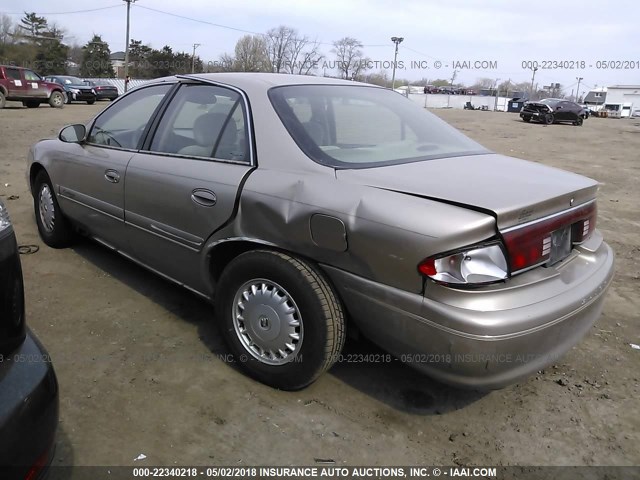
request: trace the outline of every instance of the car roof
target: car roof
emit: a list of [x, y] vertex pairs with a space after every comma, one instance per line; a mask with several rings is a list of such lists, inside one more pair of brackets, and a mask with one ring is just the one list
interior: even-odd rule
[[[357, 85], [370, 87], [381, 88], [373, 85], [364, 83], [327, 77], [322, 77], [306, 75], [300, 75], [269, 73], [231, 72], [222, 72], [220, 73], [209, 73], [180, 75], [179, 78], [191, 78], [231, 85], [243, 89], [268, 89], [275, 86], [294, 85], [341, 85], [350, 86]], [[168, 81], [177, 78], [176, 76], [159, 78], [155, 81]]]

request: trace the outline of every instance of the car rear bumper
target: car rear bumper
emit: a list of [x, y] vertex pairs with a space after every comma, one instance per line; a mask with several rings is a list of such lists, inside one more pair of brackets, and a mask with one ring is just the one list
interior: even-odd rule
[[351, 317], [365, 335], [406, 363], [442, 381], [458, 386], [482, 389], [500, 388], [527, 376], [555, 362], [583, 337], [600, 315], [606, 291], [613, 277], [614, 253], [597, 232], [593, 241], [575, 249], [571, 257], [551, 268], [539, 268], [514, 277], [509, 282], [475, 290], [452, 289], [431, 283], [427, 285], [427, 296], [408, 292], [367, 280], [331, 267], [324, 267], [338, 289]]
[[109, 91], [103, 92], [101, 91], [97, 91], [96, 94], [97, 100], [106, 99], [112, 100], [118, 97], [118, 95], [119, 95], [117, 91]]
[[72, 101], [87, 101], [96, 100], [96, 95], [92, 93], [88, 92], [73, 93], [67, 91], [66, 94], [71, 100]]
[[45, 477], [53, 456], [58, 418], [59, 404], [57, 379], [48, 354], [32, 332], [28, 331], [24, 343], [9, 354], [4, 354], [0, 363], [0, 479], [25, 478], [31, 469], [36, 469], [33, 478], [41, 479]]

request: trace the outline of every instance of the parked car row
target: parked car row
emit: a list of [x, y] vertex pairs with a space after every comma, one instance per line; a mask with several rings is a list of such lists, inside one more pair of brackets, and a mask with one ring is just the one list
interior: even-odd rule
[[22, 102], [23, 106], [30, 108], [36, 108], [45, 102], [54, 108], [61, 108], [65, 103], [84, 102], [88, 104], [93, 104], [98, 100], [106, 99], [112, 100], [118, 97], [118, 91], [116, 87], [109, 84], [105, 81], [93, 81], [83, 80], [77, 77], [64, 75], [54, 75], [43, 77], [29, 69], [20, 67], [0, 65], [0, 108], [4, 108], [6, 101], [13, 101]]

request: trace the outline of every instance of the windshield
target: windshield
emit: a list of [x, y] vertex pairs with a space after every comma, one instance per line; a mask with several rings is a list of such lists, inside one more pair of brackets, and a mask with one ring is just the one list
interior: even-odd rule
[[438, 158], [489, 153], [485, 148], [465, 136], [414, 102], [390, 90], [375, 87], [336, 85], [297, 85], [272, 88], [269, 92], [270, 99], [281, 120], [300, 148], [314, 161], [337, 168], [362, 168], [420, 161]]
[[555, 99], [542, 99], [544, 100], [540, 100], [540, 103], [548, 105], [553, 107], [559, 103], [559, 100]]
[[63, 82], [68, 85], [71, 84], [78, 85], [82, 85], [84, 82], [80, 79], [76, 77], [66, 76], [68, 77], [60, 77]]

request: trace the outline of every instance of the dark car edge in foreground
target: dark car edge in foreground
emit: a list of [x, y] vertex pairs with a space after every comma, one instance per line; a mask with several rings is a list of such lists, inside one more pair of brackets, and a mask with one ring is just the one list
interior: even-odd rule
[[70, 245], [76, 229], [128, 258], [215, 303], [215, 319], [237, 360], [253, 378], [280, 389], [298, 389], [310, 384], [339, 359], [347, 328], [356, 328], [405, 363], [447, 383], [472, 388], [500, 388], [555, 362], [582, 338], [598, 318], [613, 274], [614, 254], [596, 228], [598, 183], [583, 176], [491, 152], [406, 98], [379, 87], [333, 79], [287, 75], [227, 73], [166, 77], [124, 94], [89, 123], [64, 127], [56, 139], [39, 141], [29, 152], [27, 171], [39, 233], [46, 244], [58, 248]]
[[33, 333], [25, 326], [24, 294], [22, 274], [16, 239], [4, 206], [0, 201], [0, 477], [4, 480], [24, 479], [33, 480], [45, 478], [53, 456], [58, 418], [58, 383], [48, 353]]

